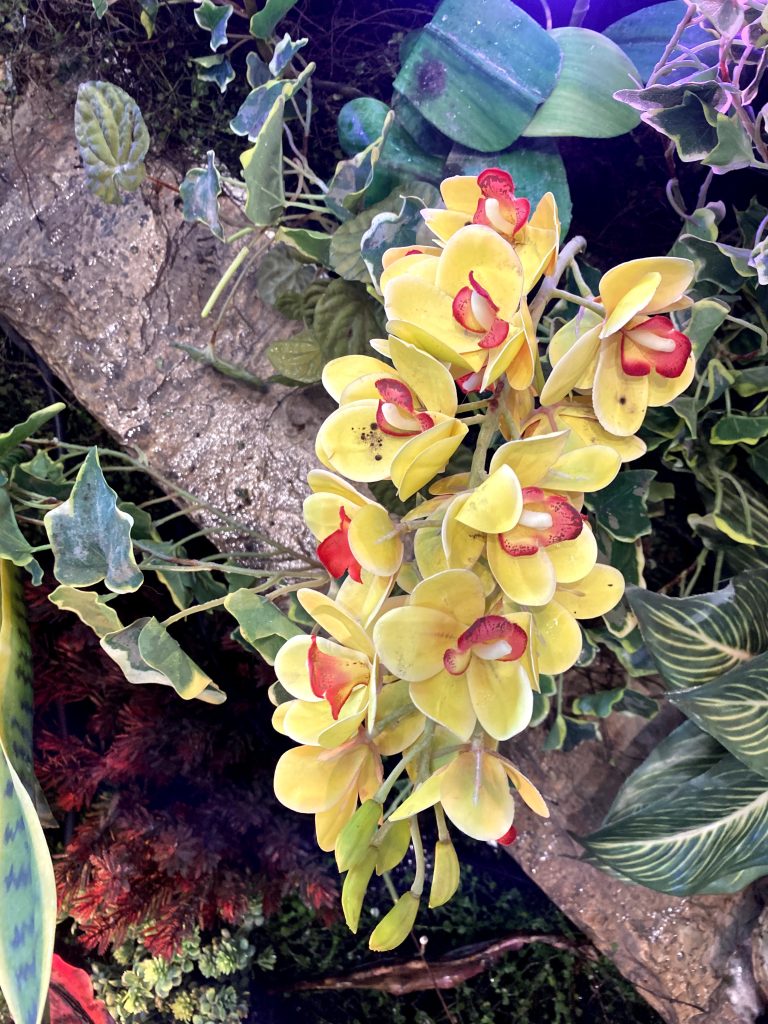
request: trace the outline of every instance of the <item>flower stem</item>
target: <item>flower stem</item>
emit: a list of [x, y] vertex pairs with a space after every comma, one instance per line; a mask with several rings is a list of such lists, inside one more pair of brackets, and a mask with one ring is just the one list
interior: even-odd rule
[[415, 865], [415, 874], [413, 882], [411, 886], [411, 893], [418, 898], [422, 895], [424, 887], [426, 874], [426, 862], [421, 834], [418, 823], [418, 819], [415, 815], [411, 820], [411, 839], [414, 851]]
[[557, 288], [553, 288], [550, 293], [550, 299], [561, 299], [587, 308], [601, 316], [605, 315], [605, 308], [598, 303], [588, 298]]
[[224, 604], [226, 597], [220, 597], [204, 603], [198, 604], [182, 610], [164, 620], [161, 624], [166, 627], [191, 615], [199, 612], [211, 610]]
[[496, 394], [496, 400], [493, 405], [489, 407], [483, 418], [471, 464], [469, 484], [470, 489], [476, 487], [486, 478], [486, 462], [489, 449], [497, 433], [500, 415], [500, 407], [499, 400], [507, 383], [503, 380]]

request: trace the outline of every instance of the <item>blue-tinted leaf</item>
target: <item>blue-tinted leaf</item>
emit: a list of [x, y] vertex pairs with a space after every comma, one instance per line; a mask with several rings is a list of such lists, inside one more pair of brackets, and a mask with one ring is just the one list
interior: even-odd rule
[[250, 33], [259, 39], [266, 39], [271, 36], [280, 20], [288, 13], [299, 0], [265, 0], [263, 8], [251, 17], [250, 26]]
[[[633, 12], [605, 28], [603, 34], [623, 49], [640, 73], [643, 82], [645, 82], [662, 56], [679, 23], [686, 14], [686, 10], [678, 0], [669, 0]], [[712, 44], [711, 51], [698, 51], [699, 58], [706, 61], [709, 53], [712, 57], [712, 64], [717, 61], [717, 43], [707, 31], [698, 25], [689, 25], [680, 39], [684, 46], [692, 47], [708, 41]], [[684, 68], [672, 75], [664, 75], [663, 82], [675, 82], [681, 75], [690, 73], [690, 68]]]
[[306, 38], [302, 38], [295, 41], [291, 39], [290, 34], [286, 33], [283, 37], [277, 44], [274, 50], [273, 56], [269, 64], [269, 70], [273, 76], [278, 77], [288, 66], [297, 52], [305, 46], [309, 40]]
[[266, 63], [261, 59], [257, 53], [252, 51], [247, 54], [246, 61], [246, 80], [253, 89], [268, 82], [272, 76]]
[[203, 0], [194, 11], [194, 16], [198, 25], [211, 33], [210, 48], [214, 51], [228, 42], [227, 35], [227, 24], [233, 12], [232, 4], [226, 3], [220, 4], [214, 3], [210, 0]]
[[197, 76], [201, 81], [214, 82], [219, 88], [221, 93], [225, 92], [228, 86], [236, 77], [235, 72], [228, 58], [222, 55], [211, 55], [192, 59], [198, 67]]
[[183, 205], [183, 215], [185, 220], [203, 222], [217, 238], [224, 239], [224, 232], [219, 218], [218, 197], [221, 192], [221, 179], [215, 164], [215, 153], [210, 149], [207, 154], [207, 163], [205, 168], [195, 168], [188, 171], [179, 189]]
[[382, 260], [384, 252], [388, 249], [397, 246], [414, 245], [421, 241], [429, 243], [429, 231], [423, 232], [426, 226], [420, 211], [426, 207], [436, 207], [439, 203], [439, 194], [433, 186], [417, 183], [412, 187], [404, 187], [400, 202], [400, 207], [398, 211], [378, 213], [360, 239], [360, 252], [371, 279], [378, 288], [378, 282], [383, 270]]

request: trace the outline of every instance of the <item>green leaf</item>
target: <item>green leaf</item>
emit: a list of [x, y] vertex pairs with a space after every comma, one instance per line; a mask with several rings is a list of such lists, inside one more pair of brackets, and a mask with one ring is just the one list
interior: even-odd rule
[[88, 81], [79, 85], [75, 110], [75, 133], [89, 189], [106, 203], [121, 204], [121, 190], [132, 192], [138, 189], [146, 175], [144, 161], [149, 145], [149, 136], [138, 105], [124, 90], [108, 82]]
[[[679, 0], [668, 0], [633, 12], [610, 25], [602, 31], [605, 36], [621, 47], [636, 67], [644, 83], [662, 56], [679, 23], [686, 12], [681, 8]], [[682, 42], [689, 48], [704, 42], [712, 42], [712, 36], [698, 25], [690, 25], [682, 35]], [[668, 76], [664, 76], [664, 82], [674, 81]], [[700, 59], [706, 58], [700, 53]]]
[[716, 332], [730, 312], [729, 306], [718, 299], [706, 298], [694, 303], [689, 312], [690, 316], [682, 328], [691, 341], [695, 357], [699, 360]]
[[294, 636], [303, 635], [304, 631], [277, 608], [266, 598], [247, 589], [241, 589], [229, 595], [224, 602], [225, 607], [237, 621], [243, 638], [251, 646], [272, 666], [277, 653], [286, 640]]
[[91, 448], [78, 473], [70, 498], [58, 507], [45, 514], [44, 523], [54, 555], [54, 575], [61, 584], [82, 587], [104, 581], [108, 589], [118, 593], [132, 592], [141, 586], [143, 578], [134, 558], [131, 540], [132, 517], [118, 509], [116, 492], [107, 484], [100, 467], [97, 449]]
[[42, 581], [43, 575], [42, 569], [35, 557], [31, 546], [21, 532], [18, 526], [7, 490], [0, 486], [0, 560], [8, 560], [16, 566], [25, 568], [30, 574], [35, 585], [39, 585]]
[[554, 750], [560, 750], [563, 748], [567, 734], [567, 725], [563, 715], [558, 714], [555, 719], [543, 743], [543, 749], [547, 751]]
[[57, 904], [51, 859], [34, 802], [39, 789], [33, 771], [32, 744], [32, 660], [21, 584], [15, 568], [5, 559], [0, 559], [0, 838], [0, 876], [4, 881], [3, 913], [0, 919], [0, 987], [13, 1017], [18, 1021], [39, 1024], [45, 1004], [55, 931]]
[[[641, 111], [641, 118], [674, 142], [680, 159], [686, 162], [701, 161], [718, 145], [718, 134], [714, 124], [714, 107], [720, 95], [719, 88], [715, 82], [708, 80], [693, 82], [688, 80], [679, 84], [657, 85], [641, 90], [619, 90], [615, 97]], [[713, 74], [707, 73], [709, 79]]]
[[574, 699], [572, 706], [572, 712], [576, 715], [592, 715], [602, 718], [608, 718], [622, 700], [625, 693], [625, 686], [615, 689], [599, 691], [595, 693], [582, 695]]
[[362, 96], [353, 99], [344, 104], [338, 115], [337, 128], [339, 142], [344, 153], [351, 157], [365, 149], [382, 134], [385, 120], [390, 108], [381, 100], [368, 96]]
[[768, 416], [753, 416], [741, 414], [733, 414], [720, 417], [714, 425], [710, 433], [710, 443], [714, 445], [731, 445], [737, 443], [741, 443], [753, 446], [768, 435]]
[[247, 191], [246, 216], [255, 226], [262, 227], [270, 225], [278, 218], [285, 204], [284, 181], [282, 171], [282, 139], [284, 96], [280, 96], [273, 106], [253, 146], [240, 155]]
[[230, 123], [230, 128], [236, 135], [247, 136], [250, 141], [256, 141], [279, 99], [288, 99], [291, 92], [291, 84], [280, 81], [270, 81], [265, 84], [257, 87], [252, 90], [241, 105], [236, 115]]
[[98, 19], [101, 20], [106, 15], [108, 8], [108, 0], [91, 0], [93, 9]]
[[613, 98], [616, 91], [634, 87], [639, 77], [637, 70], [625, 53], [612, 41], [599, 33], [580, 27], [554, 28], [550, 34], [558, 43], [564, 55], [559, 77], [550, 95], [538, 109], [522, 134], [531, 137], [553, 137], [564, 136], [594, 138], [609, 138], [629, 132], [640, 123], [640, 117], [632, 108]]
[[326, 360], [319, 343], [311, 331], [305, 329], [290, 338], [272, 343], [266, 350], [267, 357], [277, 373], [283, 377], [300, 384], [309, 384], [319, 382]]
[[763, 778], [748, 769], [730, 755], [725, 755], [715, 766], [680, 786], [672, 796], [613, 821], [580, 841], [587, 852], [588, 860], [608, 869], [622, 877], [656, 890], [680, 896], [698, 893], [727, 876], [765, 865], [768, 840], [768, 791]]
[[313, 329], [326, 360], [340, 355], [365, 353], [371, 338], [380, 336], [386, 332], [384, 310], [380, 303], [371, 297], [362, 284], [334, 278], [320, 297], [315, 307]]
[[562, 59], [558, 43], [527, 14], [507, 0], [486, 0], [481, 11], [464, 0], [443, 0], [429, 23], [419, 34], [394, 83], [395, 89], [405, 96], [429, 122], [450, 138], [472, 149], [488, 152], [506, 149], [518, 138], [530, 121], [539, 105], [549, 96], [555, 86]]
[[198, 4], [194, 12], [195, 20], [200, 27], [210, 32], [210, 48], [214, 51], [228, 42], [227, 33], [227, 24], [233, 12], [233, 6], [229, 3], [214, 3], [210, 0], [197, 0]]
[[33, 413], [25, 420], [0, 434], [0, 460], [4, 457], [30, 436], [36, 433], [49, 421], [66, 408], [65, 403], [57, 403]]
[[269, 71], [276, 77], [280, 76], [285, 69], [289, 66], [294, 56], [310, 41], [306, 38], [302, 38], [295, 41], [291, 39], [290, 34], [286, 33], [275, 47], [272, 58], [269, 64]]
[[331, 236], [322, 231], [303, 228], [294, 228], [279, 226], [274, 240], [278, 243], [284, 243], [295, 251], [302, 257], [312, 262], [320, 264], [326, 267], [330, 267], [330, 254]]
[[594, 514], [596, 526], [620, 541], [631, 542], [651, 532], [650, 520], [647, 511], [647, 504], [649, 488], [656, 474], [654, 470], [623, 470], [608, 487], [587, 496], [586, 505]]
[[624, 695], [620, 702], [616, 705], [616, 710], [622, 713], [635, 715], [649, 719], [655, 718], [659, 711], [659, 705], [657, 701], [642, 692], [630, 689], [625, 689]]
[[235, 78], [236, 74], [228, 58], [223, 55], [209, 55], [197, 58], [193, 58], [192, 62], [198, 66], [197, 77], [200, 81], [213, 82], [218, 86], [222, 94], [226, 91], [227, 87]]
[[719, 591], [694, 597], [674, 598], [633, 587], [628, 589], [627, 595], [631, 607], [638, 620], [643, 639], [651, 653], [668, 688], [675, 692], [703, 684], [748, 661], [768, 648], [768, 571], [761, 570], [739, 574]]
[[250, 22], [250, 33], [258, 39], [267, 39], [271, 36], [280, 20], [294, 7], [298, 0], [266, 0], [262, 9], [252, 16]]
[[61, 463], [52, 459], [46, 451], [38, 450], [30, 461], [18, 464], [14, 467], [12, 477], [14, 484], [40, 496], [47, 497], [53, 497], [59, 500], [65, 500], [69, 497], [73, 485], [71, 481], [65, 479]]
[[700, 482], [715, 492], [715, 483], [719, 484], [719, 495], [713, 495], [712, 515], [715, 525], [732, 539], [742, 544], [747, 544], [768, 548], [768, 510], [763, 496], [744, 480], [719, 469], [716, 478], [700, 475]]
[[751, 166], [755, 162], [751, 140], [737, 114], [727, 116], [719, 112], [715, 112], [709, 116], [710, 124], [713, 123], [716, 131], [717, 145], [700, 161], [706, 166], [712, 167], [716, 174]]
[[48, 595], [51, 602], [61, 610], [73, 612], [84, 624], [88, 626], [100, 637], [122, 630], [122, 624], [116, 612], [108, 603], [110, 596], [100, 595], [93, 591], [86, 591], [67, 586], [59, 586]]
[[326, 206], [343, 222], [362, 209], [374, 184], [374, 177], [384, 144], [394, 119], [394, 114], [390, 111], [385, 118], [380, 135], [369, 145], [351, 158], [338, 163], [325, 197]]
[[[429, 232], [420, 212], [426, 207], [436, 207], [439, 202], [439, 192], [431, 185], [418, 183], [403, 190], [403, 195], [399, 197], [399, 209], [377, 213], [373, 218], [369, 227], [360, 237], [360, 251], [367, 274], [377, 287], [383, 268], [383, 255], [389, 248], [416, 244], [420, 241], [429, 242]], [[349, 225], [342, 225], [340, 231]]]
[[205, 168], [194, 168], [188, 171], [179, 189], [183, 206], [184, 220], [204, 223], [217, 238], [224, 239], [224, 232], [219, 218], [218, 197], [221, 192], [221, 179], [215, 164], [215, 153], [210, 149], [207, 154], [207, 163]]
[[253, 50], [246, 55], [246, 79], [251, 88], [255, 88], [268, 82], [272, 76], [266, 63]]
[[156, 684], [170, 686], [185, 700], [197, 698], [206, 703], [221, 704], [227, 696], [185, 653], [161, 623], [154, 618], [142, 618], [116, 632], [105, 634], [100, 641], [101, 647], [120, 668], [128, 681], [135, 684]]
[[[269, 305], [275, 306], [279, 297], [287, 293], [304, 292], [312, 283], [316, 275], [315, 269], [297, 260], [288, 247], [282, 244], [274, 244], [261, 260], [256, 273], [255, 286], [258, 298]], [[285, 231], [281, 228], [279, 232]]]
[[763, 653], [703, 685], [671, 694], [669, 700], [701, 728], [711, 735], [724, 747], [748, 767], [762, 775], [768, 775], [768, 653]]

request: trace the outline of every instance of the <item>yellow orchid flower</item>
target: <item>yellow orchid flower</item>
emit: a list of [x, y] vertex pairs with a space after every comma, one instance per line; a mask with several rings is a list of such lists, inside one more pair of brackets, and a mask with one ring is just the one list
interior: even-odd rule
[[316, 439], [316, 454], [324, 465], [357, 482], [371, 482], [391, 478], [403, 500], [411, 496], [443, 469], [467, 433], [467, 427], [456, 419], [457, 397], [453, 379], [446, 367], [427, 353], [393, 337], [389, 346], [395, 369], [380, 360], [365, 356], [347, 356], [331, 361], [324, 370], [323, 383], [330, 394], [340, 402], [339, 409], [328, 417], [321, 426]]
[[541, 795], [533, 784], [506, 759], [498, 755], [494, 750], [472, 744], [472, 748], [460, 752], [446, 765], [439, 768], [407, 798], [391, 815], [390, 820], [398, 822], [439, 803], [452, 823], [468, 836], [483, 841], [497, 841], [509, 833], [514, 816], [514, 801], [510, 786], [510, 782], [530, 809], [542, 817], [549, 817], [549, 812]]
[[482, 224], [492, 228], [513, 244], [521, 260], [524, 272], [524, 293], [528, 293], [544, 273], [552, 273], [556, 259], [560, 235], [560, 226], [556, 204], [552, 193], [546, 193], [531, 216], [529, 200], [515, 197], [514, 181], [509, 173], [497, 168], [489, 168], [474, 176], [455, 176], [444, 180], [441, 185], [441, 193], [446, 209], [424, 209], [421, 214], [438, 239], [445, 242], [468, 223]]
[[279, 802], [297, 813], [314, 813], [318, 846], [327, 853], [333, 851], [339, 834], [356, 809], [359, 800], [363, 802], [372, 797], [380, 785], [383, 775], [380, 755], [362, 732], [355, 737], [332, 750], [317, 746], [299, 746], [286, 751], [277, 762], [274, 779], [274, 790]]
[[[275, 660], [275, 675], [286, 691], [299, 702], [318, 705], [318, 711], [325, 711], [326, 704], [333, 720], [337, 721], [342, 710], [353, 695], [356, 695], [353, 714], [363, 716], [367, 706], [369, 689], [372, 684], [373, 663], [368, 653], [318, 636], [300, 635], [289, 639], [280, 649]], [[278, 707], [279, 719], [287, 735], [291, 735], [285, 722], [284, 703]]]
[[491, 228], [477, 224], [463, 228], [450, 238], [439, 258], [430, 257], [434, 280], [404, 272], [389, 278], [383, 288], [389, 333], [428, 352], [437, 359], [457, 367], [460, 373], [477, 373], [493, 358], [495, 377], [503, 373], [524, 343], [526, 326], [521, 309], [523, 294], [523, 267], [515, 249]]
[[574, 389], [591, 389], [593, 406], [600, 425], [611, 434], [626, 436], [634, 434], [642, 424], [647, 408], [667, 404], [684, 391], [693, 379], [694, 363], [690, 340], [675, 328], [669, 317], [660, 314], [689, 306], [692, 301], [684, 295], [693, 278], [694, 267], [690, 260], [672, 257], [636, 259], [612, 269], [600, 281], [600, 299], [605, 309], [605, 316], [586, 308], [554, 335], [549, 348], [549, 356], [553, 369], [541, 393], [541, 405], [553, 405]]
[[521, 417], [523, 437], [531, 437], [563, 430], [570, 430], [570, 436], [565, 449], [569, 450], [597, 445], [612, 448], [620, 456], [622, 463], [627, 463], [640, 457], [646, 453], [647, 447], [642, 439], [634, 435], [622, 437], [610, 433], [601, 426], [588, 396], [576, 396], [548, 407], [540, 407], [526, 416]]
[[304, 500], [303, 511], [305, 523], [320, 542], [317, 548], [317, 556], [332, 577], [339, 578], [346, 572], [359, 584], [362, 580], [361, 574], [364, 568], [375, 575], [387, 577], [396, 576], [400, 569], [403, 557], [403, 543], [391, 518], [383, 507], [367, 498], [336, 475], [322, 470], [311, 470], [307, 478], [312, 493]]
[[505, 739], [522, 731], [530, 720], [533, 705], [532, 688], [537, 686], [538, 675], [528, 642], [529, 614], [487, 615], [485, 595], [481, 582], [472, 572], [448, 569], [416, 585], [406, 604], [384, 612], [373, 627], [374, 645], [384, 667], [395, 676], [410, 683], [410, 698], [420, 711], [461, 738], [469, 739], [477, 721], [495, 739]]

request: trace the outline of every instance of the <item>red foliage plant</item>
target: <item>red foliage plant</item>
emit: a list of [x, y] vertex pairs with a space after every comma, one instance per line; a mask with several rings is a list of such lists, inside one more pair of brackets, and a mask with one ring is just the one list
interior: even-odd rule
[[212, 635], [219, 627], [209, 618], [184, 640], [186, 649], [219, 650], [216, 673], [230, 697], [218, 708], [199, 702], [184, 702], [168, 688], [131, 686], [101, 649], [90, 630], [52, 606], [42, 588], [27, 589], [32, 631], [37, 715], [36, 766], [42, 786], [63, 829], [63, 852], [54, 858], [61, 910], [75, 918], [84, 947], [101, 952], [139, 933], [152, 954], [171, 957], [191, 928], [239, 924], [254, 896], [261, 894], [267, 914], [278, 907], [287, 890], [297, 889], [325, 920], [335, 916], [336, 887], [312, 851], [311, 842], [271, 795], [271, 773], [277, 754], [270, 734], [264, 685], [270, 682], [268, 671], [224, 635]]

